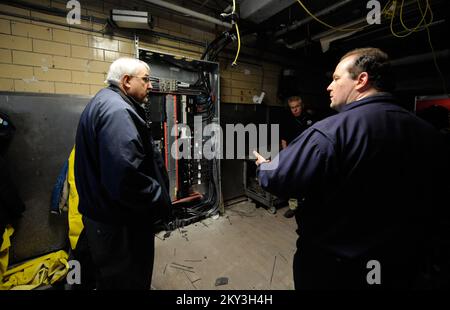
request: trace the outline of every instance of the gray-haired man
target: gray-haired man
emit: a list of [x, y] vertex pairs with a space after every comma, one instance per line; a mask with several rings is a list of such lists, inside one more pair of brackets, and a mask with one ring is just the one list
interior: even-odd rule
[[154, 146], [141, 104], [148, 101], [148, 93], [152, 88], [149, 75], [151, 71], [146, 63], [132, 58], [120, 58], [111, 64], [107, 77], [108, 87], [100, 90], [88, 104], [81, 115], [76, 137], [75, 158], [75, 177], [79, 198], [79, 210], [83, 217], [88, 247], [96, 271], [97, 289], [150, 289], [154, 255], [154, 246], [153, 223], [161, 218], [171, 204], [168, 192], [168, 178], [159, 152]]

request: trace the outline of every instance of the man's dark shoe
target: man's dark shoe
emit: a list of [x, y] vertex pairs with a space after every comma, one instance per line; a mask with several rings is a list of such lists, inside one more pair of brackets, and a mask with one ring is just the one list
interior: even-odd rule
[[284, 213], [284, 217], [288, 218], [292, 218], [295, 214], [295, 210], [289, 209]]

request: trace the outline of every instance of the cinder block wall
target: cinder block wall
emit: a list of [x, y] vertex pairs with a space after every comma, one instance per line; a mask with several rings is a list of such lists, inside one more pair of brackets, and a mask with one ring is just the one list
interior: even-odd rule
[[[120, 56], [135, 57], [133, 35], [108, 35], [99, 33], [106, 28], [104, 24], [82, 20], [81, 29], [69, 26], [65, 17], [53, 12], [44, 12], [33, 6], [37, 5], [51, 10], [68, 11], [66, 7], [67, 1], [34, 0], [0, 3], [0, 90], [7, 91], [92, 95], [102, 88], [109, 65]], [[235, 55], [228, 55], [227, 59], [221, 59], [221, 93], [222, 103], [253, 103], [253, 96], [266, 92], [265, 104], [279, 105], [276, 95], [278, 77], [281, 67], [275, 64], [264, 62], [260, 63], [240, 57], [237, 67], [231, 68], [231, 59]], [[151, 10], [154, 20], [154, 31], [206, 43], [211, 42], [223, 29], [214, 25], [208, 25], [193, 21], [187, 25], [176, 16]], [[199, 59], [205, 48], [177, 40], [154, 36], [140, 39], [139, 46], [152, 50]], [[95, 1], [80, 1], [82, 15], [106, 19], [111, 9], [136, 9], [136, 6], [123, 0]], [[246, 53], [258, 53], [247, 48]]]

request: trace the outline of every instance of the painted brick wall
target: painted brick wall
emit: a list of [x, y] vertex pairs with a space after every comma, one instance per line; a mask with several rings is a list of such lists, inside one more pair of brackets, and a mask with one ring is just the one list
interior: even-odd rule
[[[95, 31], [104, 30], [104, 25], [86, 21], [82, 21], [81, 27], [90, 30], [82, 30], [68, 26], [65, 17], [49, 13], [45, 13], [26, 7], [19, 7], [0, 3], [0, 90], [7, 91], [37, 92], [67, 94], [93, 95], [104, 86], [104, 82], [109, 65], [117, 58], [123, 56], [135, 57], [133, 39], [116, 36], [104, 35]], [[265, 103], [272, 105], [280, 104], [276, 96], [278, 75], [281, 68], [275, 64], [265, 63], [254, 65], [246, 64], [245, 59], [239, 58], [237, 67], [232, 68], [230, 60], [221, 59], [221, 95], [223, 103], [253, 103], [253, 96], [266, 92]], [[181, 23], [166, 14], [162, 16], [154, 16], [154, 31], [203, 42], [211, 42], [218, 31], [212, 26], [208, 29], [202, 29]], [[140, 46], [149, 49], [199, 59], [203, 51], [203, 47], [160, 37], [153, 37], [148, 40], [140, 40]], [[112, 8], [127, 9], [126, 1], [91, 1], [80, 1], [83, 15], [106, 18]], [[41, 5], [51, 8], [66, 10], [66, 1], [36, 0], [29, 0], [28, 3]]]

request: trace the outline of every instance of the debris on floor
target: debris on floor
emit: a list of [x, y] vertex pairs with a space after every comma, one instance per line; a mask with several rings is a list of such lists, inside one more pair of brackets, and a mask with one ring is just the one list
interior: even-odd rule
[[183, 265], [175, 263], [172, 262], [170, 266], [171, 268], [178, 269], [183, 271], [192, 272], [190, 273], [195, 273], [195, 271], [193, 269], [194, 267]]
[[171, 231], [169, 231], [165, 233], [163, 237], [165, 239], [169, 237], [170, 237], [171, 233]]
[[215, 282], [215, 286], [227, 285], [228, 283], [228, 278], [226, 277], [221, 277], [217, 278]]

